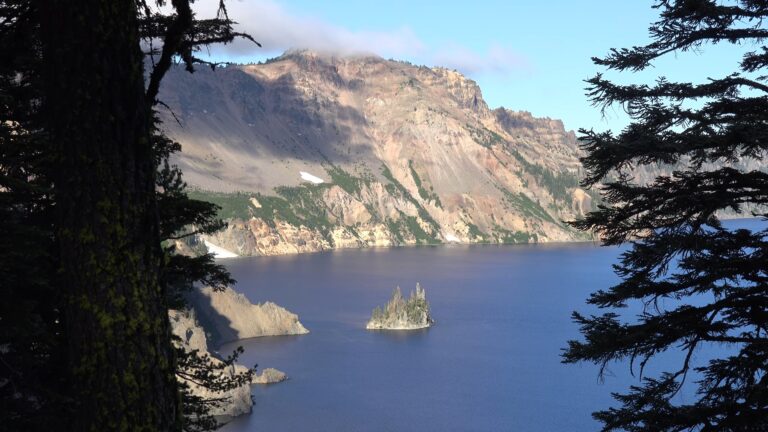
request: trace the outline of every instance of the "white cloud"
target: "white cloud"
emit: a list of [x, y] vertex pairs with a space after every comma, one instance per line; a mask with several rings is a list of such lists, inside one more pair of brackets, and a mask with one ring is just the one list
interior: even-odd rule
[[530, 64], [525, 58], [502, 46], [494, 43], [485, 53], [478, 53], [458, 45], [453, 45], [443, 48], [432, 55], [432, 62], [437, 65], [453, 68], [470, 75], [480, 73], [495, 73], [502, 74], [517, 70], [526, 70], [530, 68]]
[[[381, 55], [392, 55], [396, 54], [412, 56], [420, 54], [423, 50], [423, 45], [409, 28], [403, 28], [385, 32], [369, 31], [357, 32], [333, 25], [311, 17], [294, 16], [272, 0], [229, 0], [226, 4], [230, 18], [238, 23], [236, 28], [253, 36], [264, 47], [259, 51], [255, 45], [245, 40], [240, 40], [225, 47], [228, 52], [237, 55], [241, 55], [260, 52], [282, 52], [290, 48], [306, 49], [337, 54], [360, 54], [373, 53]], [[200, 0], [194, 3], [194, 8], [199, 18], [215, 16], [219, 0]]]
[[[468, 74], [491, 73], [507, 73], [529, 67], [525, 59], [500, 45], [492, 45], [486, 52], [481, 54], [458, 45], [451, 44], [435, 49], [426, 46], [418, 37], [413, 30], [406, 27], [385, 31], [353, 31], [313, 17], [295, 15], [272, 0], [228, 0], [226, 4], [230, 17], [238, 23], [235, 29], [252, 35], [264, 48], [259, 48], [249, 41], [240, 39], [229, 45], [213, 48], [212, 53], [242, 58], [253, 54], [260, 55], [274, 55], [291, 48], [312, 50], [340, 55], [373, 53], [385, 57], [453, 68]], [[214, 17], [220, 0], [199, 0], [192, 4], [199, 18]]]

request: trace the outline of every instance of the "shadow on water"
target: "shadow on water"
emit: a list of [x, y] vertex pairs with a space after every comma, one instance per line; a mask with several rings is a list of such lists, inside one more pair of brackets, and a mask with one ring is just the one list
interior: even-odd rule
[[283, 347], [292, 344], [298, 343], [303, 338], [308, 336], [306, 335], [277, 335], [279, 336], [257, 337], [241, 339], [233, 342], [240, 344], [257, 344], [260, 349], [268, 349], [279, 346]]

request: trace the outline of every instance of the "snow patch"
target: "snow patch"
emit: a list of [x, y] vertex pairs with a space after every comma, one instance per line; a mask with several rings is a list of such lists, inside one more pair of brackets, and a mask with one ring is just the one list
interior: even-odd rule
[[229, 258], [238, 257], [238, 255], [230, 251], [204, 240], [204, 243], [209, 252], [214, 255], [215, 258]]
[[324, 182], [325, 181], [318, 177], [306, 172], [302, 171], [300, 171], [300, 176], [302, 180], [308, 181], [315, 184], [319, 184], [324, 183]]

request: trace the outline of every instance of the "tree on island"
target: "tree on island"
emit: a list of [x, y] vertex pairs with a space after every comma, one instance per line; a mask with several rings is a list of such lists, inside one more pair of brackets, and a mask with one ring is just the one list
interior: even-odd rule
[[[194, 398], [176, 378], [182, 376], [214, 390], [226, 390], [250, 381], [250, 372], [224, 378], [216, 372], [234, 361], [232, 357], [217, 367], [196, 353], [186, 353], [172, 345], [167, 308], [181, 306], [181, 292], [197, 281], [218, 287], [233, 282], [224, 268], [215, 264], [211, 256], [191, 258], [174, 255], [173, 241], [197, 230], [206, 233], [221, 227], [214, 205], [188, 199], [178, 170], [167, 162], [170, 155], [181, 147], [160, 134], [154, 111], [160, 80], [172, 64], [180, 59], [190, 71], [200, 61], [193, 55], [199, 47], [237, 37], [223, 7], [215, 19], [196, 20], [187, 0], [173, 0], [170, 14], [159, 13], [143, 0], [90, 0], [85, 2], [12, 0], [0, 2], [0, 195], [1, 234], [0, 267], [4, 270], [3, 301], [0, 310], [0, 415], [5, 430], [210, 430], [217, 426], [206, 407], [222, 401]], [[149, 76], [144, 75], [144, 65], [151, 65]]]
[[424, 289], [417, 282], [416, 290], [411, 292], [409, 298], [405, 299], [399, 286], [396, 287], [389, 302], [382, 309], [379, 305], [372, 311], [372, 315], [365, 327], [369, 329], [413, 329], [429, 327], [434, 322], [430, 314], [430, 309]]
[[[768, 431], [768, 232], [723, 229], [717, 212], [764, 211], [768, 198], [768, 173], [748, 168], [750, 160], [762, 159], [768, 146], [768, 47], [762, 45], [768, 35], [763, 23], [768, 16], [768, 1], [663, 0], [656, 3], [661, 18], [649, 28], [652, 41], [648, 45], [616, 50], [594, 63], [614, 71], [640, 71], [652, 66], [657, 58], [679, 52], [700, 52], [705, 45], [722, 43], [747, 48], [735, 72], [700, 83], [672, 82], [660, 77], [653, 85], [619, 85], [599, 75], [589, 80], [589, 95], [597, 106], [623, 105], [633, 121], [619, 134], [581, 130], [587, 172], [584, 187], [601, 182], [604, 205], [573, 225], [584, 230], [595, 230], [607, 245], [630, 244], [614, 269], [622, 281], [610, 289], [594, 292], [587, 302], [608, 311], [600, 315], [573, 314], [585, 339], [570, 342], [562, 358], [569, 363], [588, 361], [600, 365], [601, 374], [611, 362], [628, 360], [642, 381], [624, 394], [613, 394], [619, 405], [593, 414], [603, 425], [603, 430], [660, 431]], [[644, 367], [662, 352], [681, 351], [678, 367], [655, 376], [644, 375]], [[646, 183], [633, 180], [633, 168], [657, 165], [669, 167], [673, 172]], [[708, 346], [720, 346], [721, 357], [697, 362], [696, 352]], [[629, 305], [639, 305], [643, 310], [636, 318], [620, 312]], [[686, 399], [673, 399], [685, 384]], [[765, 213], [751, 213], [765, 220]]]

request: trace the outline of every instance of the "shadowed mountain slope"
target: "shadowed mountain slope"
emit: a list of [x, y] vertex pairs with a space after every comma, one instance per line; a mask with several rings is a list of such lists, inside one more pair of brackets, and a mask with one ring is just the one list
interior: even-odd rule
[[[558, 120], [531, 117], [530, 113], [488, 108], [476, 83], [457, 72], [371, 57], [334, 57], [305, 52], [289, 52], [264, 64], [232, 66], [188, 74], [179, 67], [170, 72], [160, 96], [176, 116], [164, 112], [166, 133], [183, 144], [183, 150], [176, 160], [198, 196], [223, 205], [222, 217], [231, 218], [230, 228], [205, 240], [241, 255], [296, 253], [337, 248], [449, 242], [488, 242], [571, 241], [585, 238], [560, 222], [580, 216], [591, 208], [594, 194], [579, 189], [580, 167], [575, 136]], [[305, 180], [313, 176], [323, 179], [323, 184]]]

